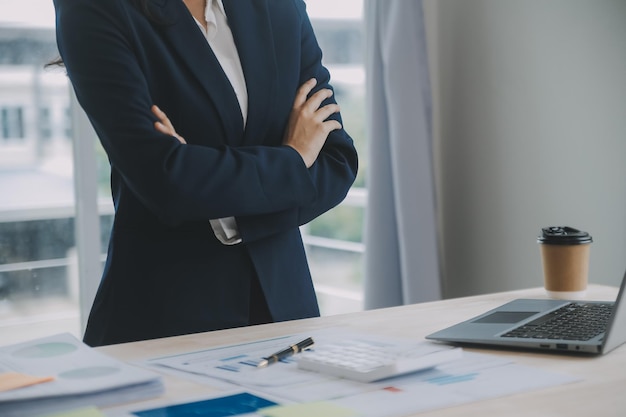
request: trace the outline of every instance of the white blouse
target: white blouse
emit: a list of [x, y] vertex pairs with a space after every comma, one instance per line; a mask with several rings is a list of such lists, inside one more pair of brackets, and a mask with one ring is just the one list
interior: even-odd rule
[[[248, 98], [245, 80], [241, 64], [231, 31], [227, 23], [227, 19], [222, 0], [207, 0], [205, 11], [205, 18], [208, 26], [206, 31], [201, 23], [196, 20], [196, 22], [203, 33], [231, 84], [238, 100], [245, 127], [248, 107]], [[236, 222], [234, 217], [211, 219], [210, 223], [215, 235], [222, 244], [229, 245], [239, 244], [241, 240]]]

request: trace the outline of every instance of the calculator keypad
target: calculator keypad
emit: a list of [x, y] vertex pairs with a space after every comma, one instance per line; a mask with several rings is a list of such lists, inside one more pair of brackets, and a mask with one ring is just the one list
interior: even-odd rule
[[450, 360], [460, 358], [461, 348], [435, 350], [431, 347], [419, 346], [398, 349], [390, 346], [383, 346], [373, 343], [356, 341], [333, 344], [327, 344], [313, 350], [304, 352], [298, 360], [298, 368], [313, 371], [363, 382], [368, 382], [429, 368]]

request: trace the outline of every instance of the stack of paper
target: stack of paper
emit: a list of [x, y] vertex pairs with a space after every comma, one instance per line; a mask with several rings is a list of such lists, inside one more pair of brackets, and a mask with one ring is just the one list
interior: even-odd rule
[[160, 395], [165, 390], [159, 375], [118, 361], [90, 348], [68, 333], [53, 336], [0, 348], [0, 416], [7, 417], [35, 416], [85, 406], [103, 406], [134, 401]]

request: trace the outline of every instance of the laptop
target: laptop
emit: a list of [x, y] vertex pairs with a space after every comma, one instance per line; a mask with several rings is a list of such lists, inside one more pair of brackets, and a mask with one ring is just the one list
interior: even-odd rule
[[606, 353], [626, 342], [626, 304], [625, 297], [626, 276], [625, 272], [617, 298], [614, 302], [542, 299], [516, 299], [490, 311], [427, 336], [426, 339], [457, 344], [471, 344], [495, 347], [503, 347], [560, 352], [575, 352], [598, 355]]

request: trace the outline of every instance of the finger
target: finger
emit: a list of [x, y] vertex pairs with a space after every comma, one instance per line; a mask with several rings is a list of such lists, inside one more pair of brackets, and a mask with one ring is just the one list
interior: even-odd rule
[[157, 131], [161, 133], [169, 135], [173, 135], [174, 133], [171, 129], [166, 126], [161, 122], [160, 121], [156, 121], [155, 123], [154, 121], [154, 126]]
[[159, 132], [166, 135], [175, 137], [180, 143], [185, 144], [186, 144], [186, 142], [184, 138], [177, 134], [174, 130], [169, 128], [162, 123], [158, 121], [157, 120], [154, 124], [155, 129]]
[[333, 96], [333, 91], [329, 89], [322, 89], [313, 94], [311, 97], [309, 97], [305, 104], [305, 106], [309, 111], [313, 112], [317, 111], [325, 100]]
[[337, 121], [333, 119], [326, 121], [323, 124], [325, 130], [327, 134], [335, 130], [339, 130], [342, 129], [342, 124]]
[[317, 80], [314, 78], [312, 78], [300, 86], [298, 90], [294, 102], [294, 107], [298, 108], [302, 106], [307, 100], [309, 94], [315, 86], [317, 84]]
[[[154, 115], [158, 118], [158, 122], [162, 124], [163, 125], [168, 125], [169, 119], [167, 118], [166, 114], [155, 105], [155, 106], [152, 107], [152, 111]], [[169, 123], [170, 126], [172, 124], [170, 123]]]
[[167, 117], [165, 114], [158, 106], [154, 105], [151, 108], [151, 110], [156, 117], [160, 120]]
[[160, 122], [174, 131], [173, 126], [171, 122], [167, 116], [166, 113], [161, 110], [158, 106], [154, 105], [152, 108], [153, 113], [157, 116]]
[[340, 112], [340, 107], [337, 103], [334, 103], [321, 107], [316, 111], [315, 115], [316, 119], [320, 121], [324, 121], [330, 117], [332, 115]]
[[181, 144], [185, 144], [187, 143], [185, 139], [179, 135], [177, 134], [174, 135], [174, 136]]

